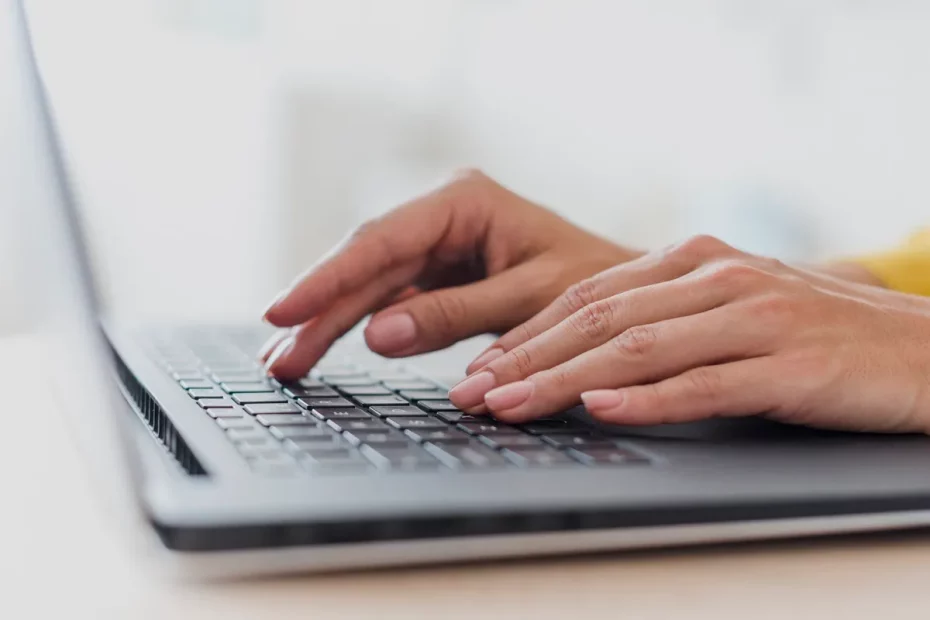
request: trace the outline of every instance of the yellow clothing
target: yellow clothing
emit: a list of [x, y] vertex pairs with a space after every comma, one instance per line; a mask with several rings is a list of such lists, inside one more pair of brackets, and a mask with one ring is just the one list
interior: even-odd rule
[[865, 256], [854, 260], [881, 280], [889, 288], [901, 292], [926, 296], [930, 296], [930, 228], [914, 234], [902, 247], [892, 251]]

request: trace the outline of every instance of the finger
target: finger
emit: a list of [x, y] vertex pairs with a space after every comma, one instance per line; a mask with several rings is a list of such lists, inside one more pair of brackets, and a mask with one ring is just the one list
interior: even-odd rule
[[784, 396], [783, 387], [779, 387], [778, 370], [768, 356], [749, 360], [695, 368], [654, 384], [633, 386], [615, 390], [599, 390], [583, 394], [582, 398], [589, 413], [602, 422], [629, 425], [650, 425], [691, 422], [718, 416], [731, 417], [762, 414], [778, 408], [780, 395]]
[[[384, 272], [400, 265], [415, 262], [423, 265], [433, 250], [441, 243], [447, 242], [473, 246], [475, 241], [486, 227], [482, 225], [484, 218], [480, 202], [470, 203], [468, 209], [454, 209], [455, 205], [462, 203], [462, 193], [466, 190], [461, 183], [453, 183], [443, 188], [413, 201], [362, 227], [302, 277], [266, 310], [265, 319], [275, 325], [284, 327], [298, 325], [331, 307], [338, 299], [374, 286]], [[466, 238], [472, 243], [462, 242], [461, 238]]]
[[290, 335], [290, 329], [278, 329], [261, 347], [258, 352], [258, 357], [262, 362], [266, 362], [277, 347], [282, 341]]
[[472, 284], [441, 289], [421, 294], [391, 306], [373, 317], [365, 331], [366, 341], [372, 350], [384, 356], [394, 357], [411, 355], [440, 349], [472, 336], [499, 330], [525, 320], [532, 312], [535, 290], [525, 284], [538, 272], [539, 266], [529, 262]]
[[367, 315], [371, 307], [375, 307], [385, 299], [392, 297], [409, 282], [413, 271], [419, 268], [415, 264], [396, 268], [382, 275], [376, 284], [353, 295], [340, 299], [329, 310], [293, 329], [290, 346], [265, 365], [269, 373], [281, 379], [290, 380], [304, 376], [311, 369], [336, 341]]
[[473, 374], [489, 361], [485, 356], [498, 357], [500, 352], [507, 352], [544, 332], [583, 308], [596, 302], [630, 290], [672, 280], [692, 272], [711, 258], [719, 258], [740, 252], [715, 239], [708, 237], [696, 237], [663, 251], [650, 253], [639, 258], [607, 270], [572, 286], [546, 308], [528, 321], [516, 327], [501, 337], [467, 367], [467, 374]]
[[582, 393], [600, 388], [616, 388], [653, 383], [697, 367], [765, 355], [775, 347], [779, 332], [774, 324], [758, 325], [746, 320], [747, 314], [738, 306], [732, 305], [689, 316], [630, 328], [607, 343], [562, 364], [535, 374], [526, 379], [494, 389], [485, 395], [485, 403], [494, 414], [504, 420], [521, 421], [564, 410], [578, 404]]
[[461, 408], [473, 407], [482, 402], [486, 393], [496, 387], [524, 379], [534, 374], [559, 365], [598, 347], [634, 326], [652, 324], [668, 319], [701, 313], [721, 305], [734, 298], [734, 291], [720, 287], [701, 286], [698, 278], [688, 276], [636, 289], [590, 304], [541, 334], [490, 361], [481, 371], [468, 377], [449, 392], [450, 399]]

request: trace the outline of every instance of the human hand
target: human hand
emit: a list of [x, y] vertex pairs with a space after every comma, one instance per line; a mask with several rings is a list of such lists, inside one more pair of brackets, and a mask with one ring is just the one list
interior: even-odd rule
[[461, 339], [486, 332], [502, 333], [531, 318], [573, 283], [643, 254], [617, 246], [572, 225], [549, 211], [514, 194], [478, 172], [468, 171], [438, 190], [417, 199], [363, 226], [280, 296], [265, 313], [266, 321], [285, 329], [266, 344], [261, 354], [270, 373], [285, 379], [303, 377], [336, 340], [371, 312], [376, 311], [364, 333], [370, 349], [388, 357], [401, 357], [443, 348]]
[[462, 409], [479, 412], [486, 408], [502, 421], [523, 421], [563, 410], [583, 401], [590, 414], [603, 422], [632, 425], [687, 422], [711, 417], [762, 414], [779, 421], [833, 429], [890, 432], [930, 432], [930, 301], [785, 266], [777, 261], [745, 254], [713, 238], [699, 237], [667, 250], [651, 253], [577, 284], [542, 312], [500, 338], [491, 349], [469, 367], [470, 376], [450, 392], [450, 399]]

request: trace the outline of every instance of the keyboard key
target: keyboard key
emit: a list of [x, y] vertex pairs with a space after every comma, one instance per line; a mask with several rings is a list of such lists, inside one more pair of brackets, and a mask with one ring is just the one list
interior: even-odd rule
[[574, 421], [570, 422], [566, 419], [550, 419], [546, 420], [539, 420], [517, 426], [526, 432], [537, 435], [562, 434], [577, 434], [585, 432], [585, 427]]
[[345, 452], [347, 446], [337, 436], [328, 431], [326, 435], [299, 437], [292, 437], [285, 440], [284, 445], [288, 450], [295, 452], [303, 452], [315, 454], [320, 454], [329, 452], [340, 451]]
[[242, 441], [251, 442], [251, 440], [260, 440], [263, 442], [268, 440], [267, 435], [264, 430], [259, 427], [254, 426], [249, 429], [231, 429], [226, 431], [228, 438], [233, 441]]
[[451, 401], [445, 400], [437, 400], [433, 401], [427, 400], [429, 401], [420, 401], [418, 405], [430, 411], [458, 411], [458, 409]]
[[418, 447], [400, 447], [377, 445], [378, 446], [364, 445], [360, 450], [363, 455], [370, 460], [380, 469], [407, 469], [438, 468], [440, 463], [437, 459]]
[[604, 448], [602, 447], [586, 447], [582, 448], [573, 448], [567, 451], [569, 455], [586, 464], [593, 465], [621, 465], [648, 464], [649, 460], [645, 457], [632, 451], [617, 447]]
[[348, 431], [359, 431], [376, 430], [383, 431], [386, 427], [381, 421], [370, 416], [369, 419], [331, 419], [327, 421], [329, 427], [339, 432]]
[[389, 390], [379, 385], [364, 385], [362, 386], [354, 386], [346, 387], [340, 386], [339, 389], [342, 393], [354, 396], [368, 395], [375, 396], [391, 395], [393, 393]]
[[544, 446], [537, 447], [513, 447], [504, 450], [500, 453], [516, 464], [522, 466], [552, 466], [569, 464], [573, 465], [577, 462], [563, 452]]
[[185, 381], [203, 380], [203, 374], [196, 370], [186, 370], [184, 371], [177, 371], [172, 373], [172, 377], [178, 381], [187, 380]]
[[425, 416], [429, 415], [425, 411], [413, 406], [399, 406], [395, 407], [381, 406], [376, 406], [371, 409], [377, 416], [384, 417], [411, 416]]
[[281, 452], [280, 446], [272, 443], [267, 443], [260, 446], [252, 446], [245, 444], [238, 444], [236, 448], [240, 455], [248, 459], [267, 458], [273, 458]]
[[372, 415], [360, 409], [349, 406], [344, 408], [320, 408], [311, 410], [312, 415], [321, 420], [327, 421], [333, 419], [372, 419]]
[[492, 418], [486, 415], [482, 415], [478, 416], [466, 414], [460, 411], [441, 411], [435, 413], [436, 416], [450, 423], [455, 423], [459, 422], [464, 423], [485, 423]]
[[293, 459], [283, 456], [277, 457], [267, 456], [250, 460], [250, 467], [258, 474], [277, 477], [289, 477], [301, 474], [302, 470]]
[[268, 414], [266, 415], [260, 415], [255, 418], [258, 422], [264, 426], [281, 426], [308, 425], [318, 426], [317, 421], [301, 414]]
[[245, 417], [240, 418], [227, 418], [217, 419], [217, 425], [225, 430], [236, 429], [252, 429], [255, 425], [251, 418]]
[[431, 382], [416, 379], [412, 380], [384, 380], [383, 382], [386, 387], [394, 391], [409, 390], [431, 390], [436, 389], [437, 386]]
[[373, 379], [380, 381], [418, 381], [419, 377], [400, 368], [388, 368], [371, 369], [368, 373]]
[[288, 439], [309, 438], [326, 438], [330, 439], [334, 437], [333, 431], [323, 426], [302, 425], [300, 426], [294, 426], [270, 427], [269, 431], [274, 438], [281, 440]]
[[238, 403], [243, 405], [247, 404], [266, 403], [286, 403], [287, 401], [284, 397], [274, 392], [264, 392], [260, 393], [246, 393], [233, 395], [233, 400]]
[[203, 389], [214, 388], [213, 384], [209, 381], [202, 379], [197, 379], [193, 380], [185, 380], [179, 381], [180, 386], [185, 389]]
[[263, 381], [259, 382], [225, 382], [221, 384], [222, 389], [231, 394], [244, 393], [257, 393], [269, 391], [270, 387], [268, 383]]
[[355, 452], [335, 452], [328, 454], [308, 455], [304, 455], [299, 459], [299, 463], [306, 469], [315, 473], [321, 472], [330, 473], [353, 473], [366, 471], [372, 467], [370, 463]]
[[258, 371], [253, 372], [225, 373], [212, 373], [211, 378], [218, 383], [243, 382], [253, 382], [266, 380], [262, 373]]
[[246, 415], [242, 410], [230, 408], [205, 408], [206, 413], [212, 418], [217, 419], [230, 419], [241, 418]]
[[446, 465], [453, 468], [476, 468], [509, 466], [510, 462], [498, 453], [478, 443], [462, 444], [457, 443], [449, 444], [427, 443], [424, 448]]
[[255, 404], [244, 406], [245, 411], [251, 415], [281, 414], [300, 413], [301, 410], [297, 407], [289, 403], [266, 403], [262, 404]]
[[362, 387], [376, 385], [376, 382], [370, 377], [366, 375], [362, 376], [341, 378], [334, 378], [330, 381], [327, 382], [338, 388]]
[[425, 417], [391, 417], [386, 419], [389, 425], [401, 430], [414, 429], [447, 429], [449, 425], [439, 420], [427, 416]]
[[350, 371], [348, 370], [344, 372], [328, 372], [320, 376], [319, 379], [325, 383], [330, 384], [334, 384], [341, 381], [343, 382], [362, 381], [369, 383], [373, 381], [368, 375], [359, 371]]
[[224, 396], [223, 392], [215, 388], [200, 388], [194, 389], [187, 390], [188, 394], [194, 399], [215, 398], [221, 398]]
[[356, 401], [363, 405], [374, 406], [403, 405], [407, 405], [408, 401], [398, 396], [394, 395], [385, 396], [381, 395], [366, 396], [363, 395], [354, 397]]
[[300, 386], [308, 389], [323, 388], [327, 387], [324, 383], [317, 379], [313, 378], [304, 378], [297, 381]]
[[426, 442], [455, 443], [470, 443], [471, 437], [467, 434], [458, 430], [446, 428], [447, 429], [409, 429], [405, 431], [406, 435], [415, 441], [422, 443]]
[[448, 400], [448, 391], [444, 390], [436, 389], [434, 390], [403, 390], [399, 392], [399, 395], [409, 400], [421, 401], [420, 400]]
[[496, 449], [531, 447], [541, 448], [545, 445], [539, 438], [529, 435], [521, 433], [517, 434], [503, 433], [505, 434], [498, 433], [489, 435], [482, 435], [478, 437], [481, 442], [491, 448]]
[[604, 436], [599, 436], [592, 434], [578, 433], [576, 434], [565, 434], [543, 435], [540, 438], [551, 445], [558, 448], [585, 447], [612, 448], [616, 446], [615, 442]]
[[507, 434], [514, 435], [523, 435], [525, 434], [513, 427], [497, 422], [492, 419], [485, 417], [483, 421], [467, 423], [461, 423], [457, 425], [457, 428], [474, 435], [496, 434], [499, 435]]
[[302, 406], [309, 409], [324, 408], [349, 408], [353, 407], [353, 404], [347, 400], [342, 398], [302, 398], [297, 401]]
[[324, 398], [339, 397], [339, 394], [334, 390], [327, 387], [317, 388], [289, 387], [284, 389], [285, 394], [293, 398]]
[[386, 429], [384, 430], [361, 430], [347, 431], [342, 435], [350, 444], [357, 446], [361, 444], [396, 445], [407, 446], [411, 444], [410, 440], [402, 434], [394, 430]]
[[233, 402], [226, 398], [206, 398], [197, 400], [197, 404], [204, 408], [232, 408], [235, 406]]

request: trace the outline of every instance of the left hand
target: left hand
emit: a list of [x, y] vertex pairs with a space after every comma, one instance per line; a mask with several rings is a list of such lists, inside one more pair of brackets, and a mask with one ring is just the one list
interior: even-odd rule
[[[591, 415], [603, 422], [632, 425], [689, 422], [711, 417], [762, 414], [779, 421], [833, 429], [887, 432], [930, 432], [930, 301], [793, 268], [772, 260], [743, 253], [713, 238], [699, 237], [668, 250], [654, 253], [607, 271], [576, 286], [534, 318], [500, 338], [494, 345], [505, 352], [486, 365], [469, 367], [470, 376], [450, 391], [450, 399], [461, 408], [475, 412], [489, 410], [502, 421], [524, 421], [563, 410], [583, 401]], [[650, 281], [643, 272], [656, 274], [652, 285], [633, 287], [624, 283]]]

